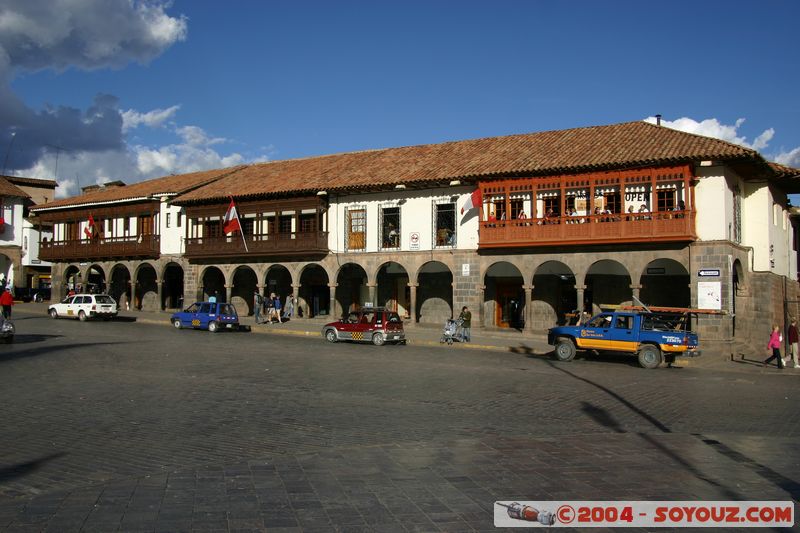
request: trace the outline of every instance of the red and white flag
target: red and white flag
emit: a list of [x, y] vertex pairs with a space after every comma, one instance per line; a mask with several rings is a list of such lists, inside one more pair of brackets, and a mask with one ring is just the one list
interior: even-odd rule
[[480, 189], [476, 189], [470, 196], [461, 210], [461, 214], [472, 209], [480, 207], [482, 204], [482, 194]]
[[90, 239], [94, 237], [96, 229], [95, 221], [93, 218], [92, 214], [89, 214], [88, 223], [84, 230], [85, 235]]
[[239, 218], [236, 207], [232, 198], [230, 204], [226, 212], [223, 222], [223, 230], [225, 234], [229, 234], [235, 231], [241, 231], [241, 226]]

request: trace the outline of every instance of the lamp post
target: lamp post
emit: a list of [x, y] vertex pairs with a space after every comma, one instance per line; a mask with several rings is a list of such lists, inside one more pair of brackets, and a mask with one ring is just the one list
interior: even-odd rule
[[12, 132], [11, 135], [11, 140], [10, 140], [4, 160], [3, 170], [2, 174], [5, 175], [6, 171], [7, 164], [12, 147], [16, 136], [16, 132]]

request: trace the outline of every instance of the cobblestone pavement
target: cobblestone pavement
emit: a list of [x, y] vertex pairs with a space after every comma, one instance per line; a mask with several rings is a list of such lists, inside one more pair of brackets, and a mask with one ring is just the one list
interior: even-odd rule
[[177, 331], [142, 320], [84, 323], [15, 312], [18, 332], [16, 344], [0, 347], [0, 405], [4, 430], [0, 435], [0, 531], [492, 531], [494, 500], [602, 499], [754, 499], [797, 500], [800, 490], [799, 418], [800, 374], [745, 365], [723, 370], [693, 367], [647, 371], [615, 358], [557, 363], [529, 345], [515, 351], [468, 350], [413, 343], [409, 346], [331, 345], [316, 337]]

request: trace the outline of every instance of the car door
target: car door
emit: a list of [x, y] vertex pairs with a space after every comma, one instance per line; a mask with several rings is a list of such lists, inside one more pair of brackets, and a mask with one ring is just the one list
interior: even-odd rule
[[578, 347], [584, 349], [596, 349], [600, 350], [609, 349], [610, 343], [610, 333], [613, 326], [613, 313], [603, 313], [592, 318], [580, 331], [580, 337], [577, 341]]
[[199, 327], [205, 329], [207, 329], [210, 319], [210, 315], [213, 311], [211, 310], [217, 305], [215, 304], [206, 302], [201, 304], [198, 311], [195, 315], [193, 322], [193, 324], [198, 324], [194, 327]]
[[618, 314], [614, 318], [613, 328], [609, 332], [609, 340], [608, 349], [618, 351], [635, 351], [638, 340], [634, 334], [634, 316], [631, 314]]

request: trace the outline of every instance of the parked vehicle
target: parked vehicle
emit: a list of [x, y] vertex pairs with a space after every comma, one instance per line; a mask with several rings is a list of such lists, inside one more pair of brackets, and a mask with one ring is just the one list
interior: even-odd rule
[[49, 306], [48, 311], [49, 315], [54, 319], [63, 317], [72, 318], [77, 318], [82, 321], [95, 318], [101, 318], [104, 320], [109, 320], [118, 316], [118, 308], [117, 303], [110, 295], [104, 294], [75, 294], [77, 295], [69, 296], [60, 302]]
[[213, 333], [226, 329], [235, 331], [240, 330], [247, 330], [250, 328], [240, 325], [238, 314], [234, 305], [229, 303], [209, 302], [196, 302], [185, 310], [174, 313], [170, 319], [173, 326], [177, 329], [188, 328], [201, 329], [205, 329]]
[[692, 357], [700, 355], [698, 334], [689, 330], [691, 316], [705, 311], [679, 308], [641, 309], [632, 307], [598, 314], [583, 324], [550, 328], [547, 342], [555, 347], [555, 355], [558, 360], [569, 361], [575, 357], [577, 350], [595, 350], [599, 352], [610, 351], [637, 354], [640, 366], [650, 369], [656, 368], [666, 359], [668, 363], [680, 356]]
[[340, 320], [326, 324], [322, 329], [323, 336], [330, 342], [344, 341], [371, 342], [375, 345], [380, 346], [387, 342], [405, 343], [405, 335], [402, 321], [397, 313], [383, 308], [377, 308], [368, 307], [356, 312], [351, 312], [346, 319]]
[[8, 344], [13, 342], [14, 337], [15, 333], [15, 327], [12, 321], [4, 318], [0, 314], [0, 339], [3, 342]]

